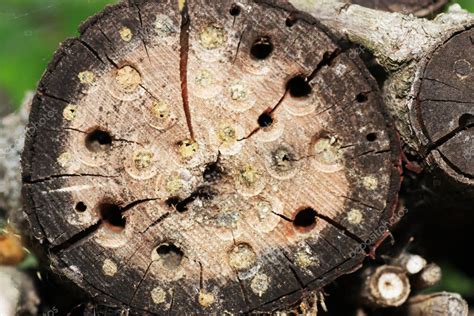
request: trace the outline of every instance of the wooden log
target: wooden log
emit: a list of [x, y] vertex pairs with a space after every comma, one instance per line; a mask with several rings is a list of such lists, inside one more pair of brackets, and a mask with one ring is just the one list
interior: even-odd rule
[[422, 270], [420, 274], [415, 276], [412, 282], [413, 287], [419, 290], [427, 289], [437, 284], [441, 281], [442, 277], [442, 271], [440, 266], [434, 263], [430, 263]]
[[345, 0], [345, 2], [350, 3], [356, 4], [370, 8], [374, 9], [387, 11], [392, 12], [399, 12], [405, 14], [413, 14], [417, 16], [422, 17], [431, 16], [436, 13], [439, 13], [448, 2], [448, 0], [399, 0], [395, 1], [391, 0]]
[[422, 257], [421, 256], [404, 251], [398, 256], [393, 260], [391, 264], [400, 266], [401, 267], [410, 275], [412, 275], [416, 274], [420, 272], [424, 269], [427, 264], [426, 260]]
[[49, 252], [54, 267], [102, 303], [127, 306], [137, 311], [169, 314], [269, 311], [297, 302], [306, 290], [319, 289], [340, 275], [356, 269], [389, 229], [396, 204], [400, 181], [400, 154], [398, 140], [375, 83], [359, 58], [354, 58], [308, 15], [293, 23], [290, 11], [271, 2], [146, 1], [115, 4], [80, 27], [80, 37], [63, 43], [42, 78], [32, 108], [29, 125], [36, 128], [28, 135], [22, 159], [25, 208], [34, 234]]
[[473, 122], [474, 112], [472, 88], [470, 84], [474, 75], [473, 67], [474, 37], [474, 16], [454, 5], [450, 12], [432, 21], [393, 13], [387, 13], [345, 3], [335, 0], [290, 0], [295, 6], [310, 13], [329, 27], [337, 30], [354, 42], [362, 45], [372, 51], [381, 65], [391, 73], [384, 85], [385, 101], [395, 119], [403, 140], [432, 166], [440, 169], [448, 178], [464, 185], [463, 190], [474, 192], [474, 173], [471, 155], [474, 151]]
[[441, 292], [439, 293], [435, 293], [423, 295], [418, 295], [411, 298], [407, 303], [406, 309], [403, 311], [403, 315], [412, 316], [467, 316], [469, 311], [467, 302], [458, 294], [445, 292]]
[[378, 308], [397, 307], [405, 303], [409, 296], [410, 292], [410, 284], [406, 271], [397, 266], [383, 265], [373, 269], [368, 269], [365, 272], [365, 279], [362, 288], [361, 295], [365, 304], [373, 308]]

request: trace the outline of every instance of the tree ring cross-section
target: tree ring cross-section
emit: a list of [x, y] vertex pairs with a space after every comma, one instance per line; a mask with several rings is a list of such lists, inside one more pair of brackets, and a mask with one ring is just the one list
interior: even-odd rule
[[341, 275], [353, 271], [386, 233], [394, 217], [400, 181], [400, 147], [393, 125], [384, 111], [378, 88], [355, 51], [339, 45], [315, 20], [283, 4], [266, 1], [147, 1], [112, 5], [80, 26], [80, 37], [63, 42], [46, 70], [33, 102], [23, 160], [23, 197], [34, 236], [42, 242], [55, 268], [102, 303], [127, 306], [141, 313], [169, 314], [269, 311], [297, 302], [308, 290], [319, 289]]

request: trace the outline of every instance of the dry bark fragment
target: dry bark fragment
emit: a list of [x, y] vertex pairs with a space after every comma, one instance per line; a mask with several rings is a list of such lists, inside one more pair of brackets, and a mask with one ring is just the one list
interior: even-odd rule
[[30, 125], [50, 114], [47, 126], [41, 126], [27, 138], [23, 159], [25, 208], [35, 234], [50, 252], [55, 267], [99, 300], [109, 304], [129, 306], [135, 310], [169, 314], [240, 312], [272, 310], [296, 302], [306, 289], [318, 289], [340, 275], [358, 267], [368, 250], [386, 231], [392, 217], [400, 182], [398, 141], [375, 85], [359, 58], [352, 58], [311, 17], [302, 17], [296, 24], [286, 23], [291, 13], [271, 2], [191, 1], [180, 7], [176, 1], [155, 2], [150, 0], [114, 5], [82, 25], [80, 37], [63, 43], [40, 82], [30, 117]]
[[448, 0], [399, 0], [395, 1], [391, 0], [346, 0], [345, 2], [356, 4], [370, 8], [374, 9], [387, 11], [392, 12], [398, 12], [406, 14], [413, 14], [420, 17], [424, 17], [433, 15], [433, 14], [441, 11], [444, 6], [448, 3]]
[[439, 168], [450, 179], [462, 184], [467, 192], [466, 196], [474, 196], [474, 183], [472, 157], [474, 150], [473, 123], [474, 107], [472, 101], [472, 87], [468, 84], [473, 79], [474, 23], [474, 16], [454, 5], [447, 14], [442, 14], [432, 21], [398, 14], [378, 11], [334, 0], [290, 0], [298, 8], [309, 12], [329, 27], [337, 30], [352, 41], [360, 44], [372, 51], [379, 61], [391, 74], [384, 85], [384, 95], [386, 103], [396, 120], [396, 124], [403, 140], [432, 166]]

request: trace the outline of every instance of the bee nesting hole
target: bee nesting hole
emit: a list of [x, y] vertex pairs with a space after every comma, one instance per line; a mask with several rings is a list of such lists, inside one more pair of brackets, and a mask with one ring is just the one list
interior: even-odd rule
[[125, 227], [126, 223], [126, 219], [122, 213], [122, 209], [116, 204], [104, 203], [99, 205], [98, 209], [100, 217], [103, 223], [106, 227], [112, 231], [117, 232], [121, 232]]
[[82, 213], [86, 211], [87, 209], [87, 207], [85, 203], [83, 202], [78, 202], [75, 206], [75, 210], [78, 212]]
[[286, 87], [291, 96], [297, 98], [305, 97], [309, 95], [312, 91], [312, 87], [309, 83], [307, 78], [301, 75], [299, 75], [290, 79], [287, 83], [287, 87]]
[[293, 220], [293, 224], [296, 229], [301, 232], [307, 232], [311, 230], [311, 229], [315, 227], [317, 220], [317, 212], [313, 209], [308, 207], [301, 210], [297, 212]]
[[274, 49], [271, 39], [267, 36], [263, 36], [254, 41], [250, 52], [251, 56], [257, 60], [264, 60], [268, 58], [272, 53]]
[[367, 134], [366, 138], [369, 142], [373, 142], [377, 140], [377, 134], [375, 133], [371, 133]]
[[240, 15], [241, 13], [241, 7], [237, 4], [234, 3], [231, 7], [229, 11], [230, 15], [236, 17]]
[[112, 143], [112, 138], [109, 132], [106, 131], [101, 129], [96, 129], [89, 133], [88, 133], [85, 139], [85, 144], [87, 149], [92, 152], [97, 152], [104, 151], [110, 148]]
[[262, 128], [270, 127], [273, 123], [274, 121], [272, 116], [271, 113], [267, 112], [264, 112], [259, 116], [257, 121], [259, 126]]
[[171, 243], [164, 243], [156, 248], [156, 253], [163, 264], [166, 268], [171, 269], [175, 269], [179, 267], [183, 259], [184, 253], [180, 248], [175, 245]]

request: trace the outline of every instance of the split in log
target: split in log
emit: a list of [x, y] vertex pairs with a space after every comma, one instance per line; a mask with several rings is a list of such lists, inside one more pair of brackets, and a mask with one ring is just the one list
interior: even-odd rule
[[384, 96], [386, 103], [395, 119], [403, 140], [431, 165], [438, 167], [451, 179], [466, 186], [474, 187], [474, 164], [472, 164], [472, 155], [474, 151], [474, 95], [471, 83], [474, 77], [474, 15], [455, 9], [432, 21], [393, 13], [387, 13], [345, 3], [335, 0], [290, 0], [296, 7], [307, 11], [320, 20], [327, 26], [340, 32], [350, 40], [370, 49], [378, 60], [391, 73], [384, 85]]
[[446, 0], [380, 0], [345, 0], [345, 2], [356, 4], [370, 8], [374, 9], [387, 11], [392, 12], [399, 12], [405, 14], [413, 14], [420, 17], [424, 17], [431, 16], [441, 11], [445, 5], [450, 1]]
[[23, 197], [33, 233], [46, 246], [55, 267], [98, 300], [113, 305], [123, 305], [139, 311], [170, 314], [240, 312], [272, 310], [298, 301], [306, 289], [319, 289], [337, 277], [358, 267], [392, 222], [400, 181], [400, 153], [396, 134], [382, 103], [377, 87], [361, 60], [340, 46], [308, 15], [293, 21], [290, 11], [269, 2], [202, 1], [146, 1], [114, 5], [82, 25], [79, 38], [63, 42], [40, 82], [28, 124], [35, 127], [27, 138], [23, 158]]

